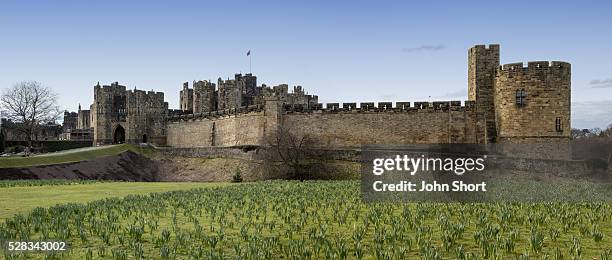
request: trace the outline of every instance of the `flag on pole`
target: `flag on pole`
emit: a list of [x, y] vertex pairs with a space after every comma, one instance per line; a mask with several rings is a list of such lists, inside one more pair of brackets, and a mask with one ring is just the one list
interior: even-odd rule
[[250, 56], [251, 50], [249, 50], [246, 55], [249, 56]]

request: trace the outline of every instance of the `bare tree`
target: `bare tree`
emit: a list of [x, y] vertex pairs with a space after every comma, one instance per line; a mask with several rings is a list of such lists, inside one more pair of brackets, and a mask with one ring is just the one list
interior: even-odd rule
[[37, 129], [43, 124], [50, 122], [55, 122], [61, 113], [57, 104], [57, 94], [47, 87], [42, 86], [39, 82], [33, 81], [24, 81], [16, 84], [11, 88], [4, 90], [0, 97], [0, 107], [6, 110], [7, 117], [16, 123], [16, 130], [22, 132], [26, 138], [29, 147], [32, 147], [32, 138]]
[[585, 134], [581, 129], [573, 128], [571, 130], [571, 138], [573, 139], [577, 139], [582, 138], [586, 135]]
[[281, 124], [276, 133], [268, 137], [267, 141], [268, 151], [268, 155], [266, 159], [270, 161], [278, 161], [289, 168], [289, 173], [287, 177], [290, 179], [295, 179], [304, 180], [312, 178], [311, 173], [313, 166], [321, 164], [324, 158], [320, 149], [318, 149], [316, 140], [307, 133], [301, 134]]
[[612, 137], [612, 123], [610, 123], [605, 130], [603, 130], [601, 134], [605, 137]]

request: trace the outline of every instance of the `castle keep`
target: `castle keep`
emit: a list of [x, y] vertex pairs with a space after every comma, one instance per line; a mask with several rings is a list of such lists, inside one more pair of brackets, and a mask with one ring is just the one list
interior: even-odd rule
[[469, 143], [564, 143], [570, 140], [570, 106], [571, 68], [570, 63], [541, 61], [500, 65], [500, 46], [493, 45], [478, 45], [468, 49], [468, 101], [373, 102], [318, 103], [318, 97], [307, 94], [301, 86], [296, 86], [289, 93], [289, 86], [284, 84], [272, 87], [257, 84], [257, 78], [251, 74], [236, 74], [233, 79], [218, 79], [216, 84], [209, 81], [194, 81], [191, 88], [185, 82], [180, 93], [180, 111], [168, 110], [161, 92], [128, 91], [117, 83], [107, 86], [95, 86], [95, 98], [92, 113], [96, 144], [127, 142], [149, 142], [176, 147], [194, 147], [263, 145], [266, 137], [275, 134], [282, 126], [296, 134], [307, 134], [315, 139], [322, 145], [333, 148], [356, 148], [363, 144]]
[[220, 77], [217, 82], [218, 91], [215, 84], [209, 81], [193, 81], [193, 88], [189, 88], [189, 82], [183, 83], [183, 88], [180, 92], [180, 108], [183, 114], [195, 114], [235, 109], [255, 105], [263, 105], [265, 97], [269, 97], [273, 96], [277, 97], [286, 104], [308, 107], [315, 105], [318, 101], [318, 97], [313, 95], [309, 95], [303, 90], [301, 86], [295, 86], [292, 93], [288, 93], [288, 85], [282, 84], [271, 88], [263, 84], [257, 87], [257, 78], [249, 73], [245, 75], [239, 74], [235, 74], [234, 79], [222, 80]]

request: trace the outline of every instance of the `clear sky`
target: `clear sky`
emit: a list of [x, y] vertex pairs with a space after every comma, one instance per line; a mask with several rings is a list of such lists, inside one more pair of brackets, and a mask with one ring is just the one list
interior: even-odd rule
[[501, 63], [507, 63], [532, 60], [560, 60], [572, 63], [572, 125], [579, 128], [604, 127], [612, 121], [612, 4], [608, 1], [414, 1], [190, 1], [24, 1], [0, 1], [0, 88], [7, 88], [22, 80], [36, 80], [60, 93], [60, 104], [63, 109], [76, 110], [79, 101], [86, 108], [93, 102], [93, 87], [96, 83], [107, 84], [116, 81], [131, 88], [163, 91], [171, 108], [178, 108], [178, 93], [184, 81], [233, 77], [233, 73], [249, 71], [249, 60], [245, 52], [252, 49], [252, 71], [258, 78], [258, 83], [300, 85], [320, 97], [321, 102], [409, 101], [467, 99], [467, 49], [476, 44], [501, 43]]

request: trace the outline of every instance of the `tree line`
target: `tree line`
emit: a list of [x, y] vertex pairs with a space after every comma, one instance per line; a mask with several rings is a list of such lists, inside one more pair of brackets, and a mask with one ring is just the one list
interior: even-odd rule
[[597, 128], [586, 129], [582, 129], [572, 128], [571, 133], [572, 140], [573, 139], [586, 139], [607, 138], [612, 138], [612, 123], [610, 123], [605, 129]]

